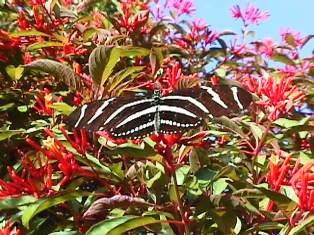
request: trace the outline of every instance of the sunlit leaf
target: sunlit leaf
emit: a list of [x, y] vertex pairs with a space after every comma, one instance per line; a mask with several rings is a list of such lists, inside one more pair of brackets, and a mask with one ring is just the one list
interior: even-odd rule
[[284, 54], [280, 54], [278, 53], [274, 55], [271, 58], [273, 61], [280, 62], [285, 64], [294, 66], [295, 64], [295, 62], [286, 55]]
[[120, 59], [120, 57], [129, 57], [144, 56], [149, 55], [149, 50], [144, 48], [130, 47], [113, 47], [99, 46], [93, 50], [89, 58], [89, 70], [93, 80], [95, 83], [101, 86], [106, 83], [109, 77], [112, 73], [116, 65]]
[[50, 106], [51, 108], [56, 110], [61, 113], [66, 115], [70, 115], [75, 109], [75, 107], [73, 107], [63, 102], [56, 102], [54, 103]]
[[219, 117], [221, 118], [216, 118], [217, 122], [228, 128], [239, 135], [241, 137], [244, 139], [247, 139], [246, 135], [245, 135], [241, 129], [238, 124], [237, 124], [232, 120], [226, 117]]
[[39, 213], [49, 208], [65, 202], [71, 200], [84, 196], [87, 196], [91, 193], [79, 192], [73, 192], [69, 193], [65, 193], [51, 198], [46, 198], [38, 200], [34, 203], [33, 203], [23, 210], [22, 221], [23, 225], [28, 228], [29, 228], [29, 223], [31, 219]]
[[26, 30], [28, 31], [24, 31], [14, 32], [9, 34], [10, 37], [18, 37], [33, 36], [40, 36], [51, 37], [50, 35], [39, 31], [33, 30]]
[[117, 73], [112, 77], [112, 81], [109, 86], [109, 92], [110, 92], [114, 89], [122, 82], [127, 78], [131, 76], [132, 80], [138, 73], [144, 69], [144, 66], [135, 66], [133, 67], [132, 67], [124, 69]]
[[312, 215], [302, 221], [299, 221], [297, 226], [290, 230], [291, 231], [287, 234], [290, 235], [297, 235], [301, 233], [303, 231], [308, 227], [314, 224], [314, 215]]
[[28, 69], [33, 69], [42, 71], [52, 75], [59, 80], [64, 82], [71, 89], [76, 90], [80, 90], [82, 85], [81, 82], [76, 76], [73, 70], [69, 67], [64, 64], [61, 63], [53, 60], [45, 59], [38, 59], [24, 66]]
[[25, 69], [21, 66], [16, 67], [12, 65], [8, 65], [5, 69], [8, 74], [12, 80], [18, 80], [22, 77], [24, 70]]
[[178, 185], [183, 185], [184, 182], [190, 170], [190, 166], [183, 166], [179, 168], [178, 168], [175, 173], [176, 174], [177, 182]]
[[122, 234], [133, 229], [152, 224], [157, 222], [157, 220], [151, 217], [141, 216], [127, 215], [129, 216], [124, 216], [103, 221], [100, 222], [93, 226], [88, 230], [86, 234], [89, 235], [113, 235]]
[[48, 47], [63, 47], [63, 43], [58, 42], [54, 41], [47, 41], [45, 42], [37, 42], [30, 45], [26, 48], [28, 51], [32, 51]]
[[20, 134], [26, 131], [23, 129], [19, 129], [21, 130], [0, 130], [0, 141], [7, 139], [15, 135]]
[[30, 203], [32, 203], [38, 200], [38, 199], [33, 196], [27, 195], [23, 196], [17, 197], [9, 197], [0, 200], [0, 209], [4, 210], [5, 209], [10, 209], [17, 208], [21, 206], [26, 205]]

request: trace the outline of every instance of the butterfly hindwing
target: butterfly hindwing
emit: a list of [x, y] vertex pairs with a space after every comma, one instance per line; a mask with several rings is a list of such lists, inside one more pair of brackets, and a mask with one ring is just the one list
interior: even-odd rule
[[131, 107], [130, 114], [124, 113], [124, 118], [115, 123], [114, 127], [109, 129], [109, 133], [115, 138], [141, 138], [153, 133], [155, 129], [154, 124], [154, 118], [156, 106], [151, 106], [147, 104], [142, 104], [132, 108]]

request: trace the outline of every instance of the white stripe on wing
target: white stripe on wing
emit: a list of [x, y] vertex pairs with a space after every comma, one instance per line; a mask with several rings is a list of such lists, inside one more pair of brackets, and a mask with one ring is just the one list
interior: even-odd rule
[[237, 104], [240, 109], [243, 109], [243, 106], [239, 99], [238, 94], [238, 87], [231, 87], [232, 93], [233, 93], [233, 97]]
[[105, 101], [104, 102], [96, 111], [95, 113], [87, 123], [88, 124], [90, 124], [102, 114], [104, 110], [109, 104], [109, 103], [115, 99], [116, 98], [112, 98], [110, 99], [109, 99]]
[[135, 106], [139, 104], [148, 103], [153, 102], [153, 99], [143, 99], [145, 100], [140, 100], [136, 101], [123, 105], [110, 115], [104, 123], [105, 126], [107, 124], [120, 113], [127, 108], [129, 108], [133, 106]]
[[74, 126], [76, 128], [79, 124], [80, 122], [84, 117], [87, 106], [87, 104], [86, 104], [81, 107], [79, 119], [77, 121]]
[[200, 109], [207, 114], [209, 113], [209, 110], [200, 102], [194, 98], [186, 96], [172, 95], [168, 95], [170, 96], [161, 97], [161, 100], [183, 100], [187, 101], [191, 103]]
[[222, 99], [221, 101], [219, 94], [214, 91], [211, 87], [201, 86], [201, 88], [207, 91], [207, 93], [211, 95], [212, 96], [212, 100], [224, 108], [227, 109], [228, 107], [223, 101]]
[[[135, 113], [127, 117], [126, 119], [121, 122], [116, 126], [117, 128], [142, 116], [145, 115], [149, 114], [154, 113], [156, 112], [157, 106], [152, 106], [154, 107], [151, 107]], [[159, 107], [158, 105], [159, 111], [160, 112], [166, 111], [169, 112], [178, 113], [195, 118], [198, 116], [195, 114], [185, 109], [180, 107], [164, 105], [160, 105]]]

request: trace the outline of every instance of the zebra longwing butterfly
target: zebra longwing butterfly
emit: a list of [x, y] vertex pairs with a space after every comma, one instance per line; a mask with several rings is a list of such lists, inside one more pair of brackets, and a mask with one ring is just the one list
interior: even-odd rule
[[219, 86], [209, 87], [204, 86], [196, 88], [189, 88], [176, 91], [166, 96], [162, 96], [158, 90], [152, 93], [129, 96], [113, 97], [109, 99], [97, 101], [85, 104], [73, 112], [67, 121], [69, 125], [79, 129], [84, 128], [89, 131], [106, 131], [114, 138], [141, 138], [149, 135], [153, 133], [182, 133], [194, 128], [201, 126], [209, 117], [229, 116], [240, 112], [248, 107], [252, 100], [251, 94], [238, 86], [217, 85]]

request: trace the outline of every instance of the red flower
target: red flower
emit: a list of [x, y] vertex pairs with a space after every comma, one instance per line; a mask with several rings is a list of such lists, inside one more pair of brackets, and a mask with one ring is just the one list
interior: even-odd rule
[[288, 28], [281, 30], [281, 35], [282, 39], [284, 42], [289, 44], [289, 42], [292, 38], [293, 42], [291, 43], [294, 43], [296, 47], [298, 46], [302, 46], [304, 42], [305, 39], [306, 41], [306, 38], [303, 38], [300, 32], [295, 31], [289, 28]]
[[13, 227], [14, 223], [9, 221], [10, 222], [6, 222], [5, 227], [1, 229], [0, 230], [0, 235], [22, 235], [22, 230], [18, 229], [15, 227]]
[[254, 5], [250, 3], [250, 4], [247, 5], [245, 11], [242, 11], [239, 5], [236, 5], [231, 8], [232, 17], [236, 18], [237, 19], [242, 19], [244, 25], [254, 24], [258, 24], [262, 21], [268, 19], [270, 15], [267, 11], [262, 11], [259, 9]]
[[273, 121], [279, 118], [283, 114], [288, 113], [292, 108], [296, 106], [305, 98], [305, 94], [297, 88], [297, 86], [293, 85], [293, 77], [283, 77], [278, 83], [274, 78], [269, 76], [268, 74], [264, 73], [264, 77], [260, 78], [254, 78], [250, 76], [245, 77], [242, 81], [246, 87], [260, 97], [260, 100], [255, 103], [264, 108], [268, 116], [269, 120]]
[[46, 0], [29, 0], [29, 2], [33, 5], [42, 5], [46, 3]]
[[26, 29], [30, 28], [30, 24], [28, 20], [26, 18], [24, 11], [19, 11], [19, 15], [17, 19], [18, 21], [19, 28], [22, 30], [26, 30]]
[[168, 81], [167, 81], [169, 85], [172, 89], [176, 89], [178, 80], [180, 80], [182, 77], [183, 76], [181, 66], [179, 62], [176, 62], [174, 66], [170, 67], [170, 68], [168, 67], [166, 71], [166, 74]]
[[67, 44], [64, 44], [63, 48], [64, 54], [68, 55], [73, 54], [75, 54], [75, 49], [76, 49], [74, 44], [70, 43], [65, 43]]
[[45, 88], [42, 94], [44, 95], [43, 99], [42, 99], [38, 97], [35, 98], [37, 103], [33, 106], [33, 110], [34, 109], [41, 114], [45, 115], [49, 115], [49, 116], [53, 115], [53, 109], [51, 109], [51, 105], [53, 104], [52, 98], [52, 94], [49, 89], [47, 89]]
[[60, 128], [60, 129], [63, 134], [70, 144], [81, 154], [85, 154], [87, 150], [91, 147], [87, 140], [86, 130], [85, 129], [81, 129], [79, 135], [77, 130], [73, 129], [73, 132], [74, 138], [71, 138], [63, 127]]
[[257, 44], [257, 48], [256, 48], [258, 52], [267, 56], [268, 57], [272, 57], [274, 54], [277, 46], [271, 38], [267, 38], [265, 39], [259, 44]]
[[195, 10], [196, 10], [194, 6], [193, 1], [189, 0], [166, 0], [165, 5], [163, 5], [167, 8], [173, 8], [170, 10], [174, 10], [176, 12], [176, 16], [179, 17], [185, 14], [189, 15], [195, 12]]

